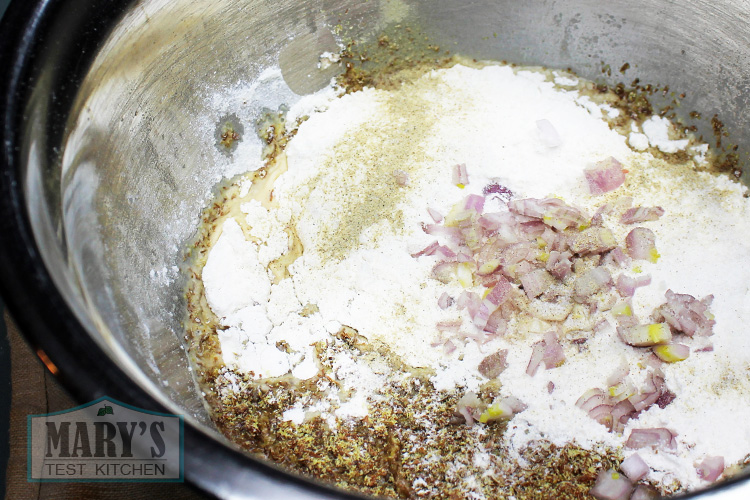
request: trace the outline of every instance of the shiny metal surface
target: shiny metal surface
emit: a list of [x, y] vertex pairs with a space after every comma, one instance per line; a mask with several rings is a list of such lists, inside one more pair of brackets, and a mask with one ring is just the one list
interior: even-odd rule
[[[332, 75], [316, 68], [320, 52], [335, 49], [339, 36], [368, 37], [394, 22], [418, 24], [436, 43], [466, 56], [572, 69], [587, 78], [604, 78], [600, 70], [603, 62], [614, 68], [630, 63], [627, 79], [664, 84], [687, 93], [683, 110], [700, 110], [706, 117], [718, 112], [741, 147], [750, 146], [750, 1], [652, 1], [537, 0], [528, 2], [488, 0], [445, 1], [387, 0], [352, 1], [338, 0], [294, 1], [144, 0], [128, 10], [96, 57], [78, 93], [62, 144], [36, 144], [23, 154], [32, 159], [46, 149], [59, 147], [62, 152], [57, 172], [40, 171], [41, 162], [29, 161], [25, 189], [38, 244], [56, 283], [82, 323], [113, 360], [154, 397], [173, 411], [187, 415], [191, 424], [222, 440], [212, 427], [189, 368], [182, 342], [184, 277], [175, 270], [182, 265], [184, 245], [197, 228], [199, 212], [212, 196], [212, 187], [225, 176], [238, 173], [237, 167], [217, 151], [199, 124], [221, 118], [212, 96], [241, 82], [254, 80], [266, 67], [280, 65], [288, 90], [247, 104], [253, 109], [274, 108], [287, 97], [312, 92], [324, 86]], [[750, 498], [750, 486], [743, 484], [709, 498]], [[34, 123], [36, 109], [28, 117], [30, 129]]]

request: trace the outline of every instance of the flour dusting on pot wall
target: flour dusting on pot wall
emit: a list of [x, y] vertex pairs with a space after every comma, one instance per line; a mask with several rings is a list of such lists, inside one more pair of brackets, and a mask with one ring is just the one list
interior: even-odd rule
[[[750, 451], [746, 426], [750, 348], [742, 330], [748, 321], [749, 245], [736, 235], [750, 233], [746, 188], [712, 170], [718, 156], [677, 124], [658, 116], [632, 116], [613, 95], [569, 73], [452, 58], [380, 84], [333, 86], [266, 112], [259, 130], [270, 156], [263, 160], [256, 142], [240, 143], [230, 161], [249, 170], [224, 187], [217, 205], [207, 212], [192, 253], [193, 275], [188, 292], [192, 348], [218, 428], [245, 448], [295, 469], [366, 493], [405, 497], [495, 496], [576, 498], [590, 493], [599, 499], [692, 490], [737, 472]], [[272, 88], [281, 76], [269, 69], [262, 83]], [[225, 100], [240, 103], [248, 91], [239, 90]]]

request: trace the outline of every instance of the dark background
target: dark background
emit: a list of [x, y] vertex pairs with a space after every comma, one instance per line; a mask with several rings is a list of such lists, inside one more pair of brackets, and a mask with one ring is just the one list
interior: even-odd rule
[[[5, 495], [5, 489], [6, 471], [9, 452], [9, 428], [10, 390], [10, 351], [9, 344], [5, 322], [2, 320], [3, 316], [4, 305], [0, 296], [0, 434], [0, 486], [0, 499], [3, 499]], [[0, 0], [0, 18], [1, 18], [11, 0]], [[1, 32], [0, 36], [4, 36]]]
[[[4, 306], [0, 296], [0, 486], [0, 500], [5, 498], [5, 493], [6, 471], [9, 453], [9, 415], [11, 395], [10, 368], [10, 348], [5, 323], [2, 319]], [[0, 0], [0, 16], [1, 18], [11, 0]], [[0, 36], [4, 36], [1, 32]]]

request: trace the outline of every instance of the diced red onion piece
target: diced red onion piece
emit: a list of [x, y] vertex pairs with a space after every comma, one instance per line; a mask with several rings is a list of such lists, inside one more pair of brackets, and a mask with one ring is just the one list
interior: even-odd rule
[[637, 449], [648, 447], [657, 447], [664, 450], [676, 450], [677, 445], [675, 437], [677, 435], [667, 428], [650, 428], [646, 429], [633, 429], [628, 439], [625, 444], [626, 448]]
[[647, 475], [650, 470], [648, 466], [638, 453], [635, 453], [621, 462], [620, 468], [627, 477], [635, 483]]
[[593, 295], [610, 287], [611, 281], [611, 276], [608, 270], [602, 267], [597, 267], [586, 270], [575, 282], [574, 287], [574, 299], [579, 302], [585, 302]]
[[526, 373], [531, 376], [534, 376], [536, 373], [543, 360], [545, 348], [543, 342], [539, 342], [533, 345], [530, 361], [527, 366]]
[[625, 180], [622, 164], [612, 156], [606, 159], [586, 168], [584, 172], [591, 194], [596, 195], [600, 195], [613, 190], [617, 188], [623, 184]]
[[627, 235], [625, 240], [628, 253], [632, 258], [646, 260], [655, 263], [658, 257], [655, 245], [656, 238], [654, 233], [649, 229], [642, 227], [636, 227]]
[[446, 309], [452, 305], [453, 301], [453, 299], [445, 292], [443, 292], [439, 298], [438, 301], [438, 305], [442, 310]]
[[711, 482], [716, 481], [723, 472], [725, 467], [725, 462], [723, 456], [708, 456], [696, 467], [699, 478], [700, 477], [706, 481]]
[[539, 221], [532, 221], [530, 222], [525, 222], [520, 224], [520, 230], [522, 234], [526, 236], [530, 240], [535, 239], [542, 236], [547, 228], [547, 227], [543, 222]]
[[618, 276], [616, 283], [616, 288], [620, 295], [624, 297], [632, 297], [635, 292], [635, 279], [627, 276], [624, 273]]
[[659, 500], [661, 497], [657, 491], [650, 486], [641, 484], [642, 485], [637, 485], [630, 498], [630, 500]]
[[441, 331], [458, 332], [462, 323], [459, 319], [455, 321], [443, 321], [436, 323], [437, 330]]
[[448, 227], [436, 224], [424, 224], [423, 227], [424, 232], [433, 236], [446, 238], [449, 242], [459, 243], [463, 241], [463, 236], [461, 233], [460, 228], [456, 227]]
[[667, 302], [654, 311], [654, 317], [662, 317], [675, 331], [684, 333], [690, 336], [699, 335], [708, 336], [713, 334], [713, 328], [715, 321], [708, 308], [714, 296], [708, 296], [700, 301], [688, 294], [679, 294], [675, 293], [671, 290], [667, 290], [665, 294]]
[[571, 259], [572, 255], [569, 251], [562, 252], [556, 251], [550, 251], [546, 266], [546, 270], [550, 272], [552, 275], [561, 280], [567, 277], [572, 271], [572, 263]]
[[456, 253], [452, 251], [449, 247], [442, 245], [436, 249], [435, 254], [439, 257], [441, 257], [446, 260], [452, 260], [457, 257]]
[[612, 406], [607, 404], [602, 404], [595, 407], [589, 411], [589, 417], [595, 421], [605, 426], [607, 429], [611, 431], [613, 426]]
[[408, 173], [402, 170], [394, 170], [393, 175], [398, 185], [405, 186], [407, 185], [409, 180], [409, 176]]
[[545, 119], [541, 119], [536, 121], [540, 139], [545, 146], [549, 148], [555, 148], [562, 145], [562, 140], [558, 132], [549, 120]]
[[655, 323], [657, 324], [626, 326], [617, 327], [617, 331], [620, 337], [626, 344], [637, 347], [648, 347], [656, 345], [665, 344], [669, 343], [672, 339], [672, 335], [670, 330], [666, 323]]
[[604, 331], [610, 327], [611, 326], [609, 322], [606, 318], [602, 318], [595, 324], [593, 329], [594, 333], [600, 333]]
[[620, 247], [616, 247], [607, 254], [606, 258], [610, 260], [615, 264], [620, 267], [624, 267], [629, 265], [632, 259], [627, 255], [623, 251]]
[[456, 347], [454, 343], [450, 340], [449, 340], [445, 342], [444, 346], [444, 350], [445, 354], [450, 354], [456, 350]]
[[591, 411], [594, 408], [606, 402], [607, 398], [606, 394], [599, 389], [591, 389], [585, 393], [577, 400], [576, 405], [583, 410], [587, 412]]
[[467, 196], [465, 202], [465, 209], [474, 211], [479, 214], [481, 214], [484, 208], [485, 198], [479, 195], [472, 194]]
[[504, 302], [508, 297], [510, 293], [511, 288], [511, 284], [505, 277], [499, 276], [495, 285], [492, 290], [485, 298], [485, 300], [494, 305], [497, 306]]
[[621, 383], [629, 373], [630, 369], [627, 364], [623, 363], [607, 378], [606, 382], [608, 386], [615, 386]]
[[484, 358], [477, 367], [480, 374], [489, 379], [493, 379], [500, 375], [508, 366], [507, 359], [508, 351], [507, 349], [503, 349]]
[[[532, 217], [538, 219], [542, 219], [547, 208], [547, 204], [549, 204], [551, 199], [541, 199], [528, 198], [524, 199], [520, 199], [512, 200], [507, 204], [510, 211], [516, 214]], [[555, 200], [558, 202], [561, 200]]]
[[484, 331], [492, 335], [504, 333], [507, 327], [507, 323], [502, 314], [502, 310], [503, 309], [499, 308], [491, 314], [484, 328]]
[[411, 254], [412, 257], [415, 258], [422, 256], [428, 256], [433, 255], [440, 246], [438, 242], [434, 241], [424, 249], [418, 252]]
[[452, 175], [452, 181], [454, 185], [464, 186], [469, 184], [469, 181], [466, 164], [457, 164], [453, 166]]
[[468, 253], [464, 251], [460, 251], [456, 256], [456, 261], [460, 263], [473, 261], [473, 260], [472, 256]]
[[501, 263], [505, 266], [516, 264], [529, 258], [531, 250], [531, 246], [526, 243], [518, 243], [509, 246], [503, 250], [500, 256]]
[[624, 274], [618, 276], [616, 284], [616, 288], [622, 297], [631, 297], [634, 295], [636, 288], [646, 286], [651, 283], [651, 275], [646, 275], [634, 277], [630, 277]]
[[556, 198], [537, 199], [531, 198], [513, 200], [508, 203], [508, 207], [510, 211], [516, 214], [539, 219], [544, 219], [544, 223], [557, 229], [562, 230], [569, 227], [579, 227], [588, 221], [586, 217], [579, 209], [566, 205], [563, 201]]
[[620, 401], [613, 407], [612, 412], [613, 425], [612, 430], [619, 433], [623, 432], [624, 426], [628, 421], [631, 418], [637, 413], [634, 407], [629, 400], [625, 399]]
[[471, 392], [468, 392], [459, 399], [457, 407], [457, 411], [465, 418], [467, 425], [472, 426], [474, 422], [479, 420], [477, 410], [481, 402], [475, 393]]
[[656, 400], [655, 403], [658, 406], [663, 409], [671, 403], [676, 397], [675, 393], [674, 393], [669, 390], [665, 388]]
[[445, 284], [449, 283], [455, 274], [456, 270], [456, 262], [440, 262], [434, 266], [431, 273], [432, 277]]
[[[491, 312], [486, 304], [482, 302], [476, 310], [472, 316], [472, 321], [475, 326], [480, 330], [484, 330], [490, 316]], [[471, 315], [471, 308], [469, 310]]]
[[672, 362], [681, 361], [689, 357], [690, 349], [686, 344], [671, 343], [665, 345], [655, 346], [652, 350], [657, 357], [663, 361], [668, 362]]
[[596, 210], [592, 218], [591, 223], [592, 226], [599, 226], [603, 224], [603, 215], [608, 214], [612, 211], [612, 207], [608, 204], [604, 204]]
[[602, 227], [591, 227], [581, 232], [574, 237], [570, 238], [569, 245], [572, 252], [579, 255], [602, 254], [616, 247], [617, 242], [612, 233], [609, 229]]
[[528, 406], [520, 400], [514, 396], [503, 397], [502, 402], [512, 409], [513, 413], [516, 414], [520, 413], [526, 410]]
[[543, 269], [537, 269], [522, 276], [520, 280], [525, 292], [529, 298], [535, 298], [543, 293], [554, 283], [555, 279], [550, 273]]
[[544, 346], [543, 361], [547, 369], [558, 367], [564, 363], [565, 359], [564, 351], [557, 335], [554, 331], [548, 331], [544, 337]]
[[588, 221], [583, 213], [577, 208], [566, 205], [563, 202], [562, 205], [552, 205], [545, 211], [543, 219], [544, 223], [560, 231], [569, 228], [578, 228], [584, 225]]
[[441, 213], [434, 209], [428, 207], [428, 213], [435, 223], [440, 223], [443, 221], [443, 217]]
[[548, 393], [550, 394], [553, 392], [555, 388], [555, 384], [551, 381], [549, 381], [547, 387]]
[[606, 471], [601, 471], [598, 476], [595, 484], [589, 493], [599, 500], [628, 500], [633, 489], [633, 485], [629, 479], [623, 475], [611, 469]]
[[653, 221], [657, 220], [665, 213], [663, 208], [656, 206], [658, 207], [637, 207], [628, 209], [622, 216], [620, 220], [621, 224], [632, 224], [649, 221]]

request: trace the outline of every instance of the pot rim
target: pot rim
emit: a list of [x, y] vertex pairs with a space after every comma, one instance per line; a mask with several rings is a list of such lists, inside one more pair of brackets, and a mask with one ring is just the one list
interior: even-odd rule
[[[76, 54], [75, 70], [81, 79], [97, 51], [121, 16], [136, 1], [78, 0], [37, 0], [21, 2], [11, 1], [0, 23], [0, 67], [7, 68], [0, 82], [0, 230], [3, 236], [0, 248], [0, 294], [23, 335], [40, 357], [45, 356], [57, 370], [56, 376], [76, 401], [82, 402], [108, 396], [148, 410], [165, 413], [169, 411], [114, 364], [89, 334], [56, 287], [34, 237], [23, 190], [22, 129], [27, 104], [45, 56], [43, 43], [50, 35], [58, 14], [63, 10], [94, 13], [88, 21], [98, 28], [84, 33], [67, 52]], [[246, 496], [250, 498], [366, 498], [286, 471], [227, 446], [191, 424], [184, 425], [185, 480], [215, 498]], [[741, 488], [750, 486], [750, 480], [744, 477], [734, 477], [699, 492], [686, 494], [678, 498], [730, 497]], [[57, 105], [70, 108], [77, 92], [78, 85], [69, 85], [68, 92], [56, 96]]]

